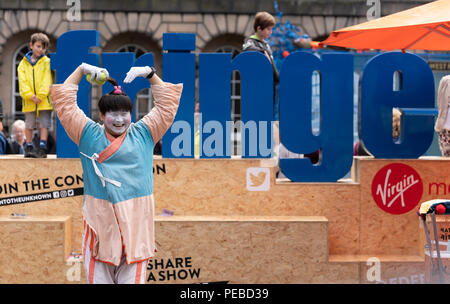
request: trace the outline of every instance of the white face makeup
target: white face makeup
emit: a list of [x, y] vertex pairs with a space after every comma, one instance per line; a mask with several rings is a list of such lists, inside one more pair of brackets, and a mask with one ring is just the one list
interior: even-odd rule
[[121, 135], [127, 130], [131, 123], [131, 113], [127, 111], [109, 111], [105, 113], [104, 120], [105, 129], [112, 135], [117, 137]]

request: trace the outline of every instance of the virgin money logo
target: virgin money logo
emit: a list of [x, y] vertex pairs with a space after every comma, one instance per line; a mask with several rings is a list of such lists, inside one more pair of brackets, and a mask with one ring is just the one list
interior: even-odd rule
[[404, 214], [415, 208], [420, 201], [423, 190], [423, 183], [418, 173], [411, 167], [407, 165], [399, 163], [393, 163], [381, 168], [376, 174], [372, 182], [372, 195], [377, 205], [383, 210], [392, 214]]

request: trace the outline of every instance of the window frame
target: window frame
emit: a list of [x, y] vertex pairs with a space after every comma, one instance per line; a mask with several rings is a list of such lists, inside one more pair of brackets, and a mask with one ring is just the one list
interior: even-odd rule
[[[15, 120], [19, 118], [23, 118], [25, 116], [24, 115], [22, 111], [15, 110], [18, 105], [17, 101], [17, 97], [20, 97], [20, 92], [18, 82], [18, 77], [17, 68], [21, 61], [30, 50], [29, 45], [28, 43], [24, 43], [17, 47], [15, 51], [14, 50], [12, 65], [12, 75], [11, 79], [12, 83], [11, 106], [11, 114], [14, 119]], [[26, 48], [27, 50], [20, 59], [21, 60], [17, 60], [17, 56]], [[23, 117], [16, 117], [17, 115], [22, 116], [24, 116]]]

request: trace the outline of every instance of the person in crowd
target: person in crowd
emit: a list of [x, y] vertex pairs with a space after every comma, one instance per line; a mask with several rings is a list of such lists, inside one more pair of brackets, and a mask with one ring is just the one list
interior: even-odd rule
[[267, 40], [271, 36], [273, 28], [276, 24], [275, 18], [268, 12], [258, 12], [255, 16], [253, 26], [254, 32], [255, 33], [245, 39], [242, 49], [244, 51], [255, 51], [260, 52], [266, 56], [269, 60], [272, 66], [273, 71], [274, 87], [274, 121], [278, 121], [278, 105], [276, 93], [276, 87], [279, 82], [279, 74], [274, 61], [272, 50]]
[[24, 154], [25, 148], [24, 150], [25, 144], [25, 122], [22, 120], [17, 120], [12, 124], [11, 128], [12, 134], [9, 141], [9, 149], [8, 154]]
[[393, 121], [392, 130], [393, 141], [398, 141], [400, 137], [400, 130], [401, 112], [397, 108], [393, 108], [393, 118], [392, 123]]
[[[49, 88], [52, 82], [52, 78], [50, 68], [50, 59], [45, 55], [50, 43], [48, 37], [43, 33], [35, 33], [31, 36], [31, 40], [29, 45], [31, 50], [27, 53], [19, 64], [18, 69], [19, 92], [22, 98], [22, 110], [25, 114], [26, 134], [26, 140], [24, 156], [35, 158], [46, 158], [47, 154], [46, 145], [47, 147], [48, 131], [51, 125], [51, 113], [53, 109], [49, 94]], [[37, 118], [40, 123], [40, 142], [36, 151], [33, 145], [33, 131], [36, 126]]]
[[[47, 137], [46, 146], [45, 148], [46, 154], [56, 154], [56, 142], [51, 132], [49, 132]], [[33, 135], [33, 140], [32, 140], [34, 147], [39, 147], [40, 145], [40, 141], [41, 141], [39, 132], [34, 132]], [[39, 122], [36, 122], [36, 128], [40, 130], [40, 126]]]
[[435, 130], [438, 134], [438, 139], [440, 151], [442, 156], [446, 157], [450, 157], [450, 75], [445, 75], [440, 81], [438, 89], [438, 95], [437, 99], [438, 107], [438, 116], [435, 123]]

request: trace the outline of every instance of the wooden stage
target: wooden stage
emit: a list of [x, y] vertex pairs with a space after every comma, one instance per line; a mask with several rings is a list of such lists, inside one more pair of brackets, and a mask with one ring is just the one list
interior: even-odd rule
[[[391, 163], [407, 164], [419, 174], [423, 183], [421, 202], [437, 198], [450, 198], [450, 159], [436, 157], [411, 160], [392, 160], [355, 157], [352, 169], [352, 178], [334, 183], [295, 183], [275, 178], [275, 161], [270, 159], [154, 159], [154, 188], [156, 207], [156, 228], [157, 254], [149, 263], [147, 271], [148, 283], [183, 283], [206, 282], [251, 283], [374, 283], [374, 270], [380, 270], [378, 279], [385, 283], [424, 283], [425, 274], [424, 233], [416, 213], [417, 207], [404, 214], [396, 215], [385, 212], [377, 206], [372, 195], [372, 182], [375, 175], [381, 168]], [[84, 270], [80, 262], [82, 231], [82, 172], [80, 159], [27, 159], [9, 156], [0, 159], [0, 169], [2, 173], [0, 197], [0, 283], [85, 283]], [[270, 175], [270, 189], [266, 191], [249, 191], [247, 183], [247, 171], [249, 167], [268, 168]]]

